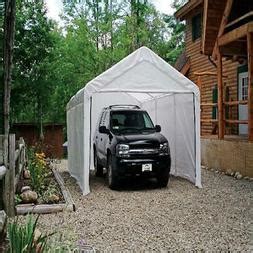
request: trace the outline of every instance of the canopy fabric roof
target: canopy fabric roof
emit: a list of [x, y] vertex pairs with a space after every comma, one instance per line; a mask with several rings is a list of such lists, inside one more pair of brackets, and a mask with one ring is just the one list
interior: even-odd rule
[[[89, 82], [87, 84], [83, 89], [79, 90], [75, 96], [73, 96], [68, 104], [67, 109], [71, 108], [74, 105], [82, 98], [83, 94], [89, 97], [94, 93], [103, 92], [129, 92], [130, 95], [136, 98], [140, 101], [143, 101], [150, 98], [152, 92], [152, 97], [156, 96], [160, 96], [161, 93], [173, 92], [174, 93], [183, 93], [192, 92], [197, 96], [199, 96], [199, 88], [192, 82], [157, 55], [153, 51], [146, 47], [141, 47], [112, 67]], [[143, 73], [141, 75], [131, 75], [135, 72]], [[138, 93], [145, 93], [142, 96]], [[173, 71], [173, 75], [169, 74]]]
[[93, 137], [97, 128], [99, 117], [103, 108], [110, 105], [117, 104], [135, 104], [148, 111], [152, 119], [155, 124], [160, 124], [162, 128], [162, 133], [169, 141], [171, 149], [172, 163], [171, 174], [183, 177], [194, 183], [196, 186], [201, 187], [200, 154], [200, 115], [199, 90], [197, 86], [147, 47], [142, 47], [137, 50], [103, 73], [88, 83], [72, 97], [67, 106], [68, 159], [69, 169], [72, 176], [76, 178], [84, 194], [89, 193], [89, 171], [93, 168]]

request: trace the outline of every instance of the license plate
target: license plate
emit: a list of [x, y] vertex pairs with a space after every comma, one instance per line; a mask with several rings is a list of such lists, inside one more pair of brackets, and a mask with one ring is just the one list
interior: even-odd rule
[[152, 171], [152, 164], [142, 164], [142, 172], [148, 171]]

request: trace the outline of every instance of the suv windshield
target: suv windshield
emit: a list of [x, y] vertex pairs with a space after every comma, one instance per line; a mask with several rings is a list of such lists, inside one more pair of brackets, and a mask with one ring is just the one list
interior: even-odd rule
[[143, 131], [154, 131], [154, 126], [147, 112], [143, 111], [127, 111], [123, 110], [125, 111], [113, 111], [111, 114], [111, 123], [110, 121], [111, 130], [115, 133], [123, 133], [127, 132], [136, 133]]

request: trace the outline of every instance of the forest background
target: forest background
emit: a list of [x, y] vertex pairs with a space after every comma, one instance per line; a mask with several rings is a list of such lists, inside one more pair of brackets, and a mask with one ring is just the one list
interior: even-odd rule
[[[16, 13], [11, 91], [10, 123], [31, 122], [41, 125], [46, 122], [66, 124], [66, 105], [70, 98], [89, 81], [110, 67], [141, 46], [147, 46], [159, 55], [167, 62], [173, 65], [178, 57], [184, 49], [184, 33], [185, 25], [177, 21], [173, 15], [162, 14], [147, 0], [87, 0], [65, 1], [60, 24], [48, 18], [46, 6], [43, 0], [16, 0]], [[184, 4], [185, 0], [174, 0], [171, 4], [175, 11]], [[3, 47], [3, 28], [4, 22], [2, 14], [0, 21], [1, 29], [0, 40]], [[4, 3], [0, 4], [0, 12], [4, 14]], [[3, 76], [3, 67], [0, 67], [0, 76]], [[0, 97], [3, 98], [3, 89], [1, 88]], [[1, 66], [3, 66], [3, 57], [1, 57]]]

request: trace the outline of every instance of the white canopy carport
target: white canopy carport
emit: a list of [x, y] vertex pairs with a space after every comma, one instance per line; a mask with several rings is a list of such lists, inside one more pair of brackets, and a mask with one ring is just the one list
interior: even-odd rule
[[154, 123], [161, 125], [162, 130], [161, 133], [168, 139], [170, 146], [172, 162], [171, 167], [171, 174], [187, 179], [193, 183], [198, 187], [201, 187], [200, 148], [200, 107], [199, 90], [196, 85], [167, 63], [152, 51], [144, 46], [137, 50], [103, 73], [91, 81], [82, 89], [78, 91], [76, 95], [72, 97], [67, 106], [67, 124], [68, 146], [68, 165], [71, 175], [76, 178], [84, 194], [89, 194], [89, 172], [93, 167], [93, 137], [100, 113], [104, 107], [115, 104], [136, 104], [148, 111]]

